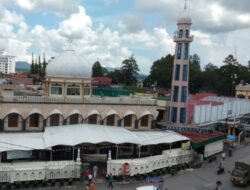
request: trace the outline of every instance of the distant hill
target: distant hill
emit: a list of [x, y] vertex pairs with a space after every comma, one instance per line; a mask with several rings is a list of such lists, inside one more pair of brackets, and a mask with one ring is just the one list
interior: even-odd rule
[[15, 67], [16, 72], [30, 72], [31, 66], [30, 64], [24, 61], [16, 61], [16, 69]]

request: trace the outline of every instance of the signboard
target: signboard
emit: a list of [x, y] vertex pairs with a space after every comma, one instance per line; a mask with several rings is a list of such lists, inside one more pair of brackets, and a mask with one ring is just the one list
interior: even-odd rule
[[30, 151], [23, 151], [15, 150], [13, 151], [8, 151], [7, 154], [7, 159], [14, 160], [12, 159], [16, 159], [31, 158], [32, 157], [32, 153], [31, 149]]
[[87, 161], [91, 162], [90, 161], [94, 162], [98, 161], [105, 162], [107, 161], [107, 155], [105, 154], [82, 154], [82, 159], [83, 161]]

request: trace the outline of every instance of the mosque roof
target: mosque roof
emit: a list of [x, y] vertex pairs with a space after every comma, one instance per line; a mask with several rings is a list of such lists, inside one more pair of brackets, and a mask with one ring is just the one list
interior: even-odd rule
[[65, 50], [64, 52], [55, 58], [47, 65], [46, 70], [46, 75], [49, 76], [54, 77], [73, 78], [90, 78], [92, 74], [92, 71], [91, 66], [86, 63], [83, 58], [78, 55], [74, 50]]

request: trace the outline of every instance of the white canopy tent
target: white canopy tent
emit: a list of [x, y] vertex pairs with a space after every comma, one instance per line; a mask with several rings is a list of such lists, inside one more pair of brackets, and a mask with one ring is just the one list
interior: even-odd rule
[[46, 127], [45, 132], [37, 133], [0, 133], [0, 152], [6, 151], [17, 150], [47, 149], [48, 149], [54, 146], [61, 145], [73, 146], [84, 143], [96, 144], [105, 142], [110, 143], [117, 144], [128, 143], [140, 145], [149, 145], [165, 143], [171, 143], [190, 139], [177, 133], [170, 131], [149, 131], [133, 132], [121, 127], [113, 126], [96, 125], [88, 124], [78, 124], [76, 125], [69, 125], [53, 127]]

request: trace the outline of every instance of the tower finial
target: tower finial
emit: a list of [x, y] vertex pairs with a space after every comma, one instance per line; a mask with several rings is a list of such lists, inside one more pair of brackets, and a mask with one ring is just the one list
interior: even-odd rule
[[187, 8], [187, 4], [186, 0], [185, 1], [184, 10], [188, 9]]

